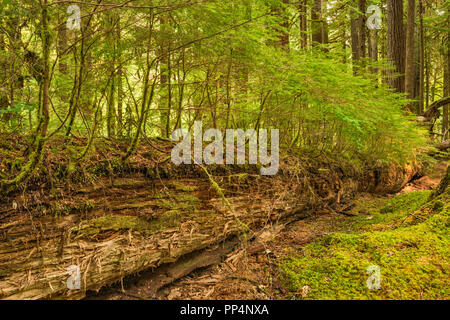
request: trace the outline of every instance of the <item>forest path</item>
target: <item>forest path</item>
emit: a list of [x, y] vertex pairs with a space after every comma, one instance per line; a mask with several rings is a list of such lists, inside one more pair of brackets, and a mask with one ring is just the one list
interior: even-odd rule
[[[427, 175], [408, 183], [402, 191], [395, 195], [379, 196], [362, 192], [354, 201], [352, 209], [343, 214], [334, 212], [327, 209], [319, 210], [313, 216], [284, 226], [275, 226], [265, 232], [264, 236], [257, 240], [257, 245], [240, 241], [235, 249], [221, 259], [222, 263], [209, 265], [205, 263], [206, 267], [200, 268], [160, 289], [155, 293], [152, 287], [155, 282], [148, 279], [151, 275], [125, 281], [122, 287], [116, 286], [103, 290], [99, 293], [88, 295], [87, 299], [107, 299], [111, 300], [142, 299], [163, 299], [202, 300], [206, 299], [231, 300], [257, 300], [286, 298], [289, 294], [288, 290], [283, 284], [279, 272], [279, 266], [285, 257], [297, 254], [308, 244], [321, 236], [332, 233], [347, 233], [352, 231], [352, 226], [362, 219], [373, 219], [367, 207], [374, 205], [382, 207], [393, 197], [401, 194], [434, 189], [443, 177], [450, 162], [449, 160], [436, 162]], [[298, 292], [300, 296], [308, 293]], [[166, 271], [168, 275], [172, 270]]]

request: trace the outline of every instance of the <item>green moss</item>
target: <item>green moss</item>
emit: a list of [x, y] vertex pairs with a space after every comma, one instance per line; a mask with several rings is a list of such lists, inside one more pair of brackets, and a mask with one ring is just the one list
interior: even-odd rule
[[[439, 299], [448, 298], [450, 294], [450, 283], [448, 258], [450, 254], [449, 224], [450, 210], [449, 198], [444, 196], [437, 199], [443, 204], [438, 212], [432, 209], [436, 207], [436, 202], [426, 204], [416, 213], [416, 206], [429, 194], [419, 193], [399, 196], [390, 200], [382, 209], [384, 217], [379, 219], [377, 223], [390, 225], [393, 219], [399, 216], [399, 212], [406, 211], [402, 214], [404, 223], [400, 224], [394, 230], [372, 231], [361, 233], [328, 235], [308, 245], [301, 254], [285, 259], [280, 265], [282, 279], [293, 294], [298, 297], [302, 288], [308, 285], [310, 289], [306, 299]], [[381, 268], [381, 290], [368, 290], [366, 283], [369, 276], [366, 271], [372, 264]], [[418, 214], [421, 218], [416, 220]]]
[[179, 182], [173, 182], [172, 184], [175, 189], [179, 191], [188, 192], [193, 192], [197, 190], [198, 188], [194, 186], [188, 186], [183, 184]]
[[67, 174], [70, 175], [76, 172], [76, 163], [75, 163], [71, 161], [69, 161], [69, 163], [67, 167]]
[[182, 212], [175, 210], [165, 211], [158, 219], [156, 219], [149, 221], [133, 216], [125, 216], [117, 215], [100, 217], [84, 222], [78, 227], [73, 230], [76, 235], [76, 239], [93, 235], [99, 234], [110, 231], [130, 230], [141, 235], [148, 235], [164, 229], [176, 227], [180, 225], [182, 217]]
[[84, 222], [76, 231], [77, 237], [87, 236], [97, 234], [108, 231], [130, 230], [145, 234], [151, 233], [155, 229], [153, 225], [149, 222], [140, 218], [131, 216], [123, 216], [116, 215], [112, 216], [107, 216], [101, 217]]
[[442, 201], [438, 200], [436, 201], [434, 201], [433, 206], [433, 211], [437, 212], [441, 211], [444, 206], [444, 203]]
[[[390, 199], [384, 198], [375, 198], [370, 201], [358, 203], [357, 210], [360, 215], [354, 218], [351, 230], [357, 232], [372, 230], [386, 230], [394, 227], [405, 218], [408, 214], [417, 210], [426, 203], [432, 191], [419, 191], [417, 192], [407, 193], [399, 195]], [[361, 215], [362, 211], [366, 215]]]
[[11, 172], [14, 172], [15, 169], [20, 170], [22, 166], [22, 161], [19, 159], [15, 159], [11, 164]]
[[83, 203], [79, 203], [72, 206], [61, 205], [57, 204], [57, 205], [51, 208], [51, 212], [54, 216], [58, 217], [59, 216], [66, 216], [70, 214], [77, 213], [85, 213], [91, 211], [94, 207], [93, 203], [89, 200]]
[[382, 208], [381, 207], [380, 213], [384, 213], [409, 212], [416, 210], [426, 203], [428, 198], [432, 191], [420, 191], [416, 192], [402, 194], [393, 198]]
[[162, 214], [159, 220], [159, 221], [161, 224], [161, 226], [168, 227], [174, 227], [179, 225], [181, 220], [182, 215], [181, 214], [179, 211], [175, 210], [170, 210], [172, 211], [168, 211]]
[[190, 213], [194, 212], [197, 204], [199, 200], [196, 196], [184, 194], [179, 195], [173, 195], [170, 199], [162, 198], [156, 200], [156, 206], [163, 209], [172, 210], [185, 211]]

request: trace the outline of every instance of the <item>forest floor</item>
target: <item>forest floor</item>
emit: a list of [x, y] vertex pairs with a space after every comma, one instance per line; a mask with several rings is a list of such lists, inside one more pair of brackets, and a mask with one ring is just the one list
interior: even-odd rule
[[[419, 210], [425, 211], [430, 218], [435, 209], [424, 208], [432, 189], [438, 185], [450, 161], [439, 161], [427, 175], [411, 182], [398, 195], [378, 196], [371, 194], [359, 194], [345, 214], [328, 209], [320, 210], [308, 218], [267, 230], [256, 248], [245, 241], [240, 241], [238, 247], [226, 256], [220, 264], [198, 269], [153, 293], [151, 281], [147, 280], [146, 275], [132, 277], [121, 284], [88, 295], [87, 299], [221, 299], [282, 299], [413, 298], [449, 298], [448, 285], [448, 251], [445, 247], [448, 240], [445, 229], [443, 240], [438, 230], [435, 242], [444, 241], [444, 248], [421, 242], [420, 236], [423, 223], [407, 222]], [[361, 263], [364, 269], [373, 260], [386, 267], [381, 269], [383, 289], [370, 292], [365, 288], [368, 275], [360, 269], [354, 270], [352, 265]], [[403, 279], [393, 269], [399, 269], [406, 274], [408, 284], [396, 283], [394, 278]], [[439, 215], [448, 216], [448, 198], [443, 198], [444, 210], [438, 201], [438, 207], [443, 210]], [[393, 270], [383, 259], [392, 256]], [[412, 247], [407, 256], [403, 251], [404, 247]], [[427, 236], [434, 233], [433, 229], [426, 229]], [[383, 248], [393, 238], [394, 243]], [[370, 247], [363, 251], [357, 246]], [[397, 240], [397, 232], [403, 232]], [[421, 252], [422, 244], [426, 251]], [[443, 221], [449, 221], [447, 216]]]

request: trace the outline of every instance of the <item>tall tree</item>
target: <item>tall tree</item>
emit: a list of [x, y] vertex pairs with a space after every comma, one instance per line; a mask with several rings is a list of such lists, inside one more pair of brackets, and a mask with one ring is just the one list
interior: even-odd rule
[[314, 2], [313, 6], [311, 10], [311, 16], [312, 42], [312, 46], [317, 46], [317, 44], [321, 44], [323, 43], [322, 32], [322, 0], [314, 0]]
[[366, 56], [366, 29], [367, 31], [366, 23], [366, 18], [365, 14], [366, 10], [366, 0], [359, 0], [358, 3], [358, 8], [360, 12], [359, 14], [358, 21], [358, 44], [359, 58], [363, 60]]
[[300, 29], [301, 47], [304, 50], [307, 46], [308, 41], [307, 24], [307, 0], [301, 0], [299, 4]]
[[358, 25], [358, 20], [357, 13], [353, 10], [351, 14], [350, 22], [351, 44], [352, 52], [353, 72], [356, 76], [357, 72], [358, 65], [360, 58], [359, 42]]
[[405, 51], [405, 38], [403, 18], [403, 1], [395, 0], [387, 0], [387, 58], [394, 66], [394, 70], [390, 70], [388, 73], [388, 82], [391, 88], [398, 92], [404, 92]]
[[419, 61], [419, 95], [418, 110], [418, 114], [422, 114], [424, 111], [424, 99], [425, 83], [424, 85], [425, 79], [425, 51], [424, 34], [424, 30], [423, 19], [424, 11], [423, 0], [419, 0], [419, 27], [420, 47], [419, 56], [420, 54]]
[[[370, 35], [369, 48], [369, 56], [371, 61], [373, 62], [377, 62], [378, 60], [378, 30], [374, 29], [376, 30], [371, 30], [369, 34]], [[371, 72], [375, 74], [376, 73], [378, 72], [378, 69], [376, 68], [371, 68]]]
[[322, 22], [321, 26], [322, 42], [324, 44], [328, 44], [329, 42], [329, 37], [328, 20], [327, 13], [328, 15], [327, 5], [327, 0], [322, 0], [321, 9], [321, 22]]
[[[407, 98], [412, 99], [415, 97], [414, 90], [415, 92], [415, 55], [414, 57], [415, 49], [415, 43], [414, 39], [415, 33], [415, 19], [416, 5], [415, 0], [408, 0], [407, 18], [406, 47], [405, 77], [405, 91]], [[410, 104], [408, 108], [412, 111], [413, 104]]]
[[[446, 41], [444, 37], [444, 43], [448, 44], [444, 48], [444, 57], [443, 61], [444, 71], [444, 97], [450, 97], [450, 47], [449, 43], [450, 39], [450, 31], [447, 32]], [[449, 106], [448, 104], [443, 107], [443, 140], [450, 139], [450, 135], [449, 128], [450, 128], [449, 121]], [[447, 18], [447, 24], [450, 23], [450, 15]]]
[[48, 8], [48, 0], [43, 0], [40, 5], [40, 21], [41, 19], [40, 32], [43, 55], [41, 68], [42, 68], [40, 76], [40, 85], [42, 93], [42, 101], [39, 101], [40, 105], [39, 111], [39, 123], [35, 135], [34, 141], [32, 146], [33, 150], [26, 163], [18, 175], [14, 178], [10, 180], [0, 180], [0, 190], [4, 190], [9, 191], [9, 189], [20, 184], [29, 178], [31, 174], [35, 171], [42, 159], [44, 149], [47, 139], [48, 128], [50, 121], [50, 79], [50, 54], [52, 45], [51, 40], [50, 22]]
[[289, 4], [289, 0], [282, 0], [282, 3], [277, 3], [275, 7], [273, 7], [274, 14], [279, 18], [279, 25], [275, 26], [275, 31], [277, 34], [277, 45], [286, 51], [289, 51], [290, 34], [289, 31], [290, 23], [290, 19], [288, 10], [287, 5]]

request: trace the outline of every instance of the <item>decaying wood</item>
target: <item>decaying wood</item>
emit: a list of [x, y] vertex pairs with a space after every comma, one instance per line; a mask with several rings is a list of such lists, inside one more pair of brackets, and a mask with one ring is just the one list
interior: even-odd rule
[[[36, 191], [32, 194], [18, 195], [14, 198], [15, 207], [10, 203], [0, 204], [0, 299], [17, 299], [82, 298], [88, 290], [98, 290], [107, 285], [121, 281], [124, 277], [179, 261], [166, 276], [160, 271], [159, 283], [156, 287], [188, 273], [194, 268], [214, 262], [217, 255], [193, 257], [193, 261], [189, 261], [188, 255], [216, 246], [243, 233], [253, 235], [264, 227], [288, 219], [300, 219], [314, 214], [316, 206], [330, 205], [342, 199], [350, 198], [359, 191], [398, 192], [415, 173], [415, 166], [404, 168], [392, 167], [387, 170], [369, 171], [364, 180], [360, 177], [341, 177], [329, 174], [316, 175], [307, 186], [287, 173], [274, 177], [222, 177], [217, 181], [227, 192], [226, 196], [232, 208], [233, 215], [212, 189], [207, 177], [181, 180], [149, 179], [141, 174], [111, 181], [107, 178], [95, 187], [85, 187], [69, 197], [62, 197], [57, 190], [51, 193]], [[68, 290], [66, 283], [68, 278], [67, 267], [72, 265], [78, 266], [81, 271], [81, 290]], [[188, 188], [173, 188], [179, 183], [195, 187], [195, 191]]]
[[[0, 245], [0, 294], [2, 298], [17, 299], [35, 299], [74, 295], [80, 293], [68, 291], [66, 285], [67, 274], [65, 269], [71, 265], [79, 265], [82, 275], [82, 291], [98, 289], [105, 285], [119, 280], [128, 275], [172, 262], [185, 255], [223, 241], [242, 232], [235, 222], [235, 217], [227, 213], [221, 199], [213, 198], [200, 201], [195, 207], [195, 211], [190, 212], [191, 208], [180, 208], [181, 216], [179, 223], [146, 233], [130, 229], [110, 230], [106, 229], [85, 236], [79, 232], [85, 230], [80, 215], [72, 214], [57, 217], [48, 215], [41, 217], [35, 216], [33, 212], [20, 211], [12, 221], [1, 224], [0, 231], [3, 235]], [[130, 216], [138, 214], [144, 219], [144, 214], [151, 221], [158, 222], [161, 210], [169, 212], [169, 208], [161, 208], [161, 199], [156, 199], [151, 184], [144, 187], [141, 183], [141, 189], [134, 190], [132, 200], [125, 184], [106, 190], [89, 192], [85, 190], [79, 194], [76, 203], [91, 201], [95, 205], [89, 212], [89, 219], [113, 215]], [[229, 198], [239, 218], [251, 229], [288, 214], [297, 206], [297, 200], [277, 193], [274, 197], [285, 199], [278, 204], [272, 203], [273, 197], [255, 199], [251, 194]], [[207, 194], [209, 187], [208, 181], [203, 181], [202, 192]], [[168, 198], [167, 203], [181, 201]]]
[[[132, 284], [124, 290], [118, 291], [117, 293], [127, 295], [133, 298], [142, 299], [154, 299], [158, 291], [162, 288], [198, 269], [203, 268], [220, 263], [227, 253], [239, 244], [239, 238], [234, 238], [226, 242], [204, 250], [194, 252], [184, 256], [174, 263], [164, 265], [158, 268], [154, 271], [148, 271], [139, 274], [138, 281]], [[142, 296], [139, 291], [140, 286], [147, 288], [146, 292], [146, 296]], [[106, 299], [110, 296], [114, 296], [116, 293], [114, 292], [107, 294]], [[105, 299], [105, 295], [104, 294], [102, 299]]]

